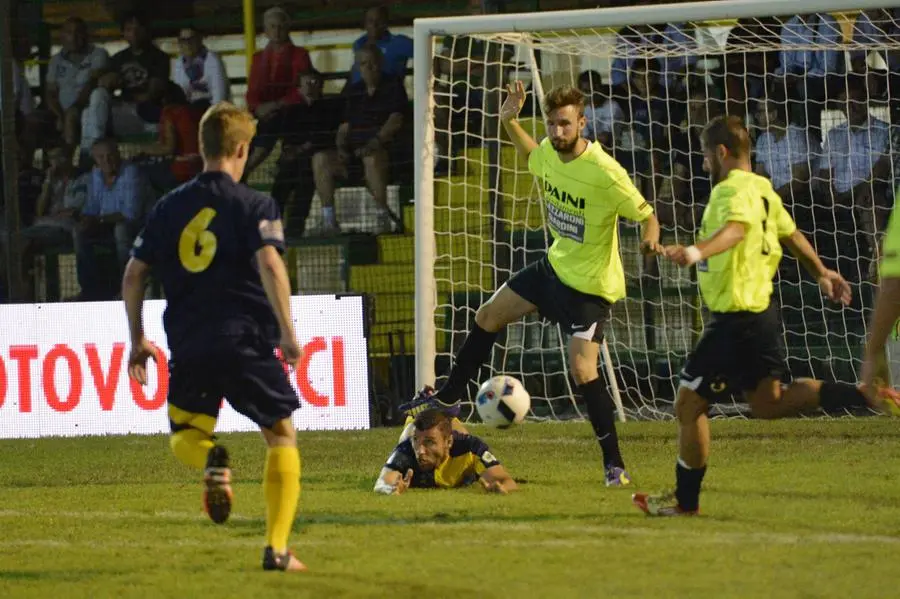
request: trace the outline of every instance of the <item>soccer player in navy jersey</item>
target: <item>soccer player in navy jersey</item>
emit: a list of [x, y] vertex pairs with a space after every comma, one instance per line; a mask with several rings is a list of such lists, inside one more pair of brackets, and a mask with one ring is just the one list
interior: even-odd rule
[[274, 348], [279, 347], [284, 361], [293, 366], [301, 355], [290, 315], [290, 284], [282, 257], [284, 238], [281, 216], [274, 199], [240, 184], [257, 124], [248, 112], [224, 102], [209, 108], [200, 123], [200, 146], [205, 171], [161, 199], [151, 211], [144, 230], [136, 240], [121, 285], [132, 339], [128, 375], [145, 385], [147, 358], [158, 359], [142, 327], [142, 306], [146, 282], [151, 273], [162, 283], [167, 303], [163, 322], [170, 350], [168, 404], [172, 450], [180, 462], [204, 471], [204, 506], [214, 523], [227, 521], [232, 505], [231, 472], [228, 453], [212, 436], [223, 397], [237, 411], [258, 424], [268, 446], [263, 481], [266, 504], [266, 542], [262, 563], [264, 570], [303, 571], [307, 567], [288, 551], [287, 541], [295, 516], [300, 490], [300, 458], [291, 416], [300, 403]]
[[376, 493], [391, 495], [401, 494], [409, 488], [459, 488], [479, 482], [486, 491], [505, 495], [517, 489], [516, 483], [482, 440], [473, 435], [457, 430], [451, 422], [451, 417], [439, 409], [427, 409], [414, 418], [412, 434], [398, 444], [387, 460], [374, 487]]

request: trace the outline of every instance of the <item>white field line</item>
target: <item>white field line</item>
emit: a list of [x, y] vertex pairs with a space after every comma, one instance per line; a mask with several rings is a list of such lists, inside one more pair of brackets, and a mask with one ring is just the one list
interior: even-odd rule
[[[712, 545], [747, 544], [782, 545], [817, 544], [857, 544], [900, 545], [900, 536], [832, 532], [816, 533], [754, 532], [710, 530], [708, 522], [699, 522], [703, 527], [691, 530], [664, 528], [664, 522], [659, 520], [660, 527], [636, 526], [618, 527], [609, 525], [505, 522], [498, 521], [474, 522], [459, 521], [433, 522], [404, 522], [404, 530], [414, 527], [466, 530], [473, 532], [467, 543], [489, 546], [503, 545], [507, 546], [572, 547], [616, 544], [620, 539], [681, 540], [689, 538], [692, 543]], [[35, 512], [24, 510], [0, 510], [0, 518], [46, 519], [57, 518], [68, 518], [80, 520], [205, 520], [206, 516], [201, 513], [163, 511], [154, 513], [119, 511], [85, 511]], [[208, 542], [187, 540], [133, 542], [94, 541], [72, 542], [56, 539], [0, 539], [0, 547], [35, 546], [67, 546], [88, 545], [101, 547], [174, 546], [208, 546]], [[503, 538], [497, 535], [483, 536], [478, 531], [496, 531], [546, 534], [549, 538], [537, 539]], [[344, 545], [340, 540], [316, 540], [298, 536], [296, 545]], [[257, 546], [259, 540], [222, 540], [226, 544]], [[260, 519], [232, 513], [231, 519], [248, 521]], [[435, 534], [431, 543], [443, 544], [450, 542]], [[574, 538], [554, 538], [561, 534], [573, 535]], [[366, 526], [350, 521], [347, 526]], [[301, 526], [305, 525], [301, 517]]]

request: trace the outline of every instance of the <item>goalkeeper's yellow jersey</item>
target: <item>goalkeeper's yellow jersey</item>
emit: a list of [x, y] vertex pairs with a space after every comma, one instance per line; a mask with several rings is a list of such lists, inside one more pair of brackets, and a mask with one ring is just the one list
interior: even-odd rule
[[773, 291], [773, 280], [783, 254], [780, 239], [793, 234], [797, 227], [768, 179], [747, 171], [735, 169], [714, 187], [703, 215], [699, 237], [701, 241], [710, 238], [730, 221], [746, 224], [744, 239], [732, 248], [698, 263], [698, 282], [703, 300], [712, 312], [734, 312], [745, 311], [758, 313], [768, 309]]
[[550, 263], [560, 280], [567, 286], [584, 293], [599, 296], [612, 303], [624, 297], [626, 292], [623, 267], [619, 253], [618, 217], [622, 216], [630, 220], [642, 222], [652, 214], [652, 209], [639, 192], [624, 169], [595, 142], [589, 142], [587, 149], [575, 159], [567, 163], [561, 161], [548, 137], [529, 155], [528, 166], [531, 173], [540, 179], [547, 208], [548, 224], [554, 239], [548, 253]]

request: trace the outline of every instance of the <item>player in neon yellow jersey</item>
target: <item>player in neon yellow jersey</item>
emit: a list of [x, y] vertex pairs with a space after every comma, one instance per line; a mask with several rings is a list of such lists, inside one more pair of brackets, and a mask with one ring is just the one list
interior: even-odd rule
[[[885, 350], [889, 337], [897, 338], [900, 315], [900, 216], [895, 208], [892, 215], [882, 243], [882, 259], [879, 270], [880, 286], [876, 301], [869, 332], [862, 371], [862, 383], [868, 389], [875, 389], [884, 384], [899, 384], [900, 378], [890, 368]], [[900, 361], [896, 355], [890, 356], [892, 365]]]
[[585, 126], [583, 93], [569, 85], [558, 86], [546, 95], [548, 137], [538, 144], [516, 120], [525, 100], [524, 86], [519, 82], [510, 88], [500, 116], [506, 131], [521, 155], [527, 157], [529, 171], [540, 180], [547, 209], [547, 221], [554, 240], [546, 255], [518, 272], [478, 309], [473, 327], [458, 354], [445, 384], [436, 393], [427, 388], [403, 408], [412, 415], [433, 406], [454, 412], [468, 385], [488, 356], [499, 332], [507, 325], [535, 311], [548, 320], [558, 323], [571, 337], [568, 348], [569, 368], [587, 407], [589, 418], [603, 455], [606, 486], [630, 485], [616, 435], [614, 403], [598, 370], [599, 350], [612, 304], [626, 296], [624, 272], [619, 252], [618, 223], [620, 217], [642, 223], [641, 251], [648, 254], [659, 253], [659, 225], [653, 211], [633, 183], [627, 172], [597, 144], [580, 136]]
[[713, 315], [682, 370], [675, 411], [679, 427], [679, 451], [676, 467], [676, 488], [673, 494], [655, 495], [636, 493], [632, 502], [648, 515], [671, 516], [696, 514], [709, 451], [710, 435], [707, 413], [710, 403], [718, 400], [724, 387], [741, 390], [755, 417], [769, 419], [793, 416], [819, 407], [827, 412], [842, 412], [848, 409], [880, 406], [881, 399], [871, 400], [855, 385], [804, 379], [783, 383], [789, 376], [777, 307], [771, 303], [774, 277], [781, 259], [783, 243], [817, 281], [822, 292], [832, 301], [846, 305], [852, 300], [850, 286], [839, 273], [826, 268], [785, 209], [769, 180], [751, 172], [749, 134], [738, 117], [717, 117], [703, 131], [704, 170], [709, 171], [714, 188], [704, 212], [697, 245], [666, 247], [666, 256], [682, 267], [697, 265], [701, 296]]

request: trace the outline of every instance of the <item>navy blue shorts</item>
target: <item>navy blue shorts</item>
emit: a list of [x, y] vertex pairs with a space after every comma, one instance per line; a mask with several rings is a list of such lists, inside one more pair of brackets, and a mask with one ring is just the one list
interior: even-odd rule
[[169, 363], [170, 374], [168, 396], [168, 404], [186, 411], [217, 417], [222, 399], [226, 399], [233, 408], [263, 428], [271, 429], [277, 422], [290, 416], [300, 406], [299, 399], [289, 380], [283, 364], [275, 355], [271, 348], [259, 347], [242, 347], [197, 359]]
[[535, 305], [540, 316], [549, 321], [560, 325], [567, 334], [599, 343], [603, 341], [605, 324], [609, 321], [611, 313], [611, 303], [601, 297], [584, 293], [565, 285], [558, 277], [548, 259], [546, 255], [514, 274], [506, 283], [507, 287], [527, 301]]
[[744, 312], [726, 313], [713, 313], [693, 351], [689, 355], [680, 376], [681, 382], [695, 391], [708, 402], [730, 400], [731, 393], [754, 390], [762, 380], [770, 377], [784, 380], [790, 377], [782, 335], [782, 329], [776, 305], [772, 305], [761, 313]]

